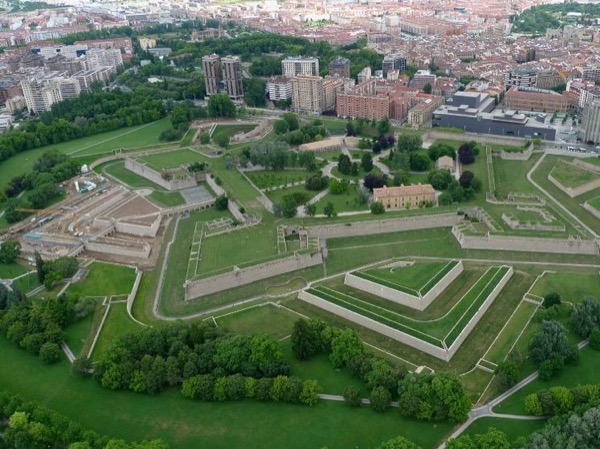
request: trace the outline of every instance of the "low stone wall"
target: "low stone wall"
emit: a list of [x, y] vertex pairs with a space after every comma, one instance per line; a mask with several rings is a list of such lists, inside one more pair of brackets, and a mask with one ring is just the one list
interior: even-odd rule
[[194, 176], [189, 176], [183, 179], [177, 179], [167, 180], [163, 178], [161, 173], [131, 158], [125, 158], [125, 168], [145, 178], [170, 191], [194, 187], [196, 186], [196, 180]]
[[423, 296], [415, 296], [386, 286], [373, 281], [362, 278], [351, 273], [347, 273], [345, 277], [344, 283], [349, 286], [386, 299], [396, 303], [422, 311], [428, 307], [456, 278], [463, 270], [462, 260], [458, 262], [436, 285]]
[[441, 139], [459, 141], [474, 141], [483, 144], [491, 144], [515, 146], [522, 146], [526, 143], [527, 139], [515, 137], [474, 134], [468, 133], [455, 133], [435, 130], [430, 130], [425, 133], [422, 140], [436, 140]]
[[486, 312], [489, 308], [513, 275], [514, 271], [512, 265], [504, 276], [492, 291], [478, 310], [472, 317], [456, 339], [448, 349], [448, 361], [452, 358]]
[[137, 245], [122, 245], [116, 242], [115, 243], [94, 241], [84, 241], [84, 246], [86, 250], [105, 254], [116, 255], [141, 259], [146, 259], [150, 256], [151, 247], [149, 244]]
[[600, 211], [599, 211], [595, 208], [586, 202], [583, 205], [584, 209], [585, 209], [589, 212], [596, 217], [600, 219]]
[[528, 148], [522, 152], [509, 152], [502, 150], [500, 153], [500, 158], [504, 160], [518, 160], [523, 161], [528, 160], [531, 156], [533, 152], [533, 144], [530, 144]]
[[332, 224], [307, 227], [308, 237], [315, 237], [324, 239], [386, 233], [443, 227], [451, 227], [459, 222], [463, 217], [456, 214], [434, 214], [425, 216], [405, 217], [357, 222]]
[[562, 184], [554, 177], [550, 174], [548, 174], [548, 180], [565, 193], [570, 197], [573, 198], [595, 189], [600, 187], [600, 178], [589, 182], [581, 186], [574, 188], [567, 187]]
[[584, 169], [590, 171], [600, 174], [600, 165], [597, 165], [586, 162], [579, 159], [574, 159], [571, 163], [576, 166]]
[[308, 254], [299, 254], [286, 258], [278, 259], [241, 269], [237, 269], [226, 273], [193, 281], [188, 281], [184, 284], [186, 301], [198, 298], [225, 290], [238, 287], [272, 277], [313, 266], [318, 265], [323, 263], [323, 257], [321, 251]]
[[444, 348], [433, 345], [410, 335], [382, 324], [376, 321], [320, 298], [303, 290], [299, 293], [298, 298], [303, 301], [339, 316], [395, 340], [408, 345], [437, 358], [448, 361], [448, 351]]
[[465, 236], [458, 227], [454, 226], [451, 231], [463, 249], [470, 249], [535, 252], [549, 253], [599, 255], [598, 243], [594, 240], [586, 240], [569, 238], [565, 239], [536, 238], [513, 236], [490, 235], [484, 236]]

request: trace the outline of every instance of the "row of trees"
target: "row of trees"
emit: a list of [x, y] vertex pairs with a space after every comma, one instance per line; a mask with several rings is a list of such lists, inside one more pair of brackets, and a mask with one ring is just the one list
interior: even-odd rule
[[253, 377], [245, 377], [240, 374], [216, 378], [211, 375], [198, 375], [185, 380], [182, 385], [182, 395], [187, 398], [205, 401], [227, 401], [240, 400], [248, 398], [263, 401], [286, 402], [314, 406], [318, 401], [320, 388], [317, 382], [313, 380], [303, 381], [299, 378], [294, 376], [278, 376], [274, 378], [265, 377], [257, 379]]
[[[346, 368], [369, 387], [372, 407], [379, 412], [388, 408], [393, 397], [397, 397], [400, 403], [399, 410], [403, 415], [420, 419], [461, 421], [465, 419], [471, 406], [459, 378], [455, 373], [445, 372], [424, 375], [410, 374], [403, 368], [397, 368], [384, 359], [365, 352], [362, 342], [356, 331], [348, 328], [342, 329], [328, 325], [320, 320], [307, 320], [301, 319], [295, 323], [291, 338], [293, 354], [300, 360], [307, 360], [321, 353], [326, 353], [335, 368]], [[360, 405], [360, 398], [356, 390], [348, 388], [344, 395], [349, 405]]]
[[525, 410], [527, 414], [537, 416], [554, 416], [567, 414], [583, 408], [588, 408], [592, 405], [600, 405], [600, 385], [596, 384], [588, 384], [586, 385], [580, 385], [573, 388], [569, 388], [562, 386], [557, 386], [528, 395], [525, 399]]
[[81, 449], [168, 449], [168, 445], [161, 440], [146, 441], [139, 443], [129, 443], [123, 440], [112, 439], [85, 428], [79, 424], [55, 412], [26, 401], [19, 397], [5, 392], [0, 392], [0, 447], [7, 448], [20, 448], [35, 449], [58, 448]]
[[248, 377], [261, 378], [289, 374], [289, 367], [284, 360], [277, 341], [265, 335], [227, 335], [222, 330], [212, 328], [205, 323], [191, 324], [182, 324], [178, 323], [156, 328], [146, 329], [125, 335], [115, 341], [111, 347], [98, 362], [95, 368], [94, 377], [103, 387], [116, 390], [124, 389], [151, 394], [158, 393], [170, 385], [179, 385], [184, 381], [195, 376], [209, 374], [217, 378], [238, 374]]

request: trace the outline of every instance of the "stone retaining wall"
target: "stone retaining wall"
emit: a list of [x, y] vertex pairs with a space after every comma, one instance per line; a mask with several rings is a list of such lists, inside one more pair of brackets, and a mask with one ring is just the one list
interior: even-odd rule
[[533, 144], [530, 144], [528, 148], [521, 152], [509, 152], [502, 150], [500, 153], [500, 158], [504, 160], [516, 160], [523, 161], [528, 160], [531, 156], [533, 152]]
[[463, 142], [471, 140], [482, 144], [492, 144], [503, 145], [518, 146], [522, 147], [526, 143], [527, 139], [515, 137], [486, 135], [466, 133], [454, 133], [445, 131], [431, 130], [425, 133], [422, 140], [436, 140], [441, 139], [459, 141]]
[[323, 257], [321, 251], [308, 254], [299, 254], [289, 257], [270, 261], [245, 268], [239, 269], [222, 274], [193, 281], [188, 281], [184, 284], [186, 301], [198, 298], [225, 290], [238, 287], [272, 277], [313, 266], [318, 265], [323, 263]]
[[161, 173], [136, 160], [129, 158], [125, 158], [125, 168], [139, 175], [170, 191], [194, 187], [196, 186], [196, 180], [194, 176], [188, 176], [183, 179], [177, 179], [167, 180], [163, 178]]
[[432, 215], [396, 218], [347, 223], [341, 223], [308, 227], [306, 228], [309, 237], [315, 237], [323, 239], [377, 234], [443, 227], [451, 227], [459, 222], [463, 217], [456, 214], [432, 214]]
[[415, 296], [360, 277], [348, 272], [345, 277], [344, 283], [349, 286], [386, 299], [396, 303], [422, 311], [428, 307], [460, 274], [463, 270], [463, 266], [462, 261], [459, 261], [436, 285], [423, 296]]
[[593, 255], [599, 255], [598, 243], [594, 240], [570, 239], [534, 238], [527, 237], [494, 235], [480, 236], [470, 236], [464, 235], [458, 227], [454, 226], [451, 231], [463, 249], [471, 249], [492, 250], [509, 251], [519, 251], [549, 253], [578, 254]]
[[576, 166], [584, 169], [590, 171], [600, 174], [600, 165], [597, 165], [586, 162], [579, 159], [574, 159], [571, 163]]
[[125, 246], [116, 243], [112, 244], [108, 242], [89, 241], [85, 241], [84, 244], [85, 249], [89, 251], [113, 255], [117, 255], [126, 257], [130, 257], [140, 259], [146, 259], [150, 256], [151, 247], [149, 244]]
[[595, 189], [600, 187], [600, 179], [596, 179], [576, 188], [566, 187], [550, 174], [548, 174], [548, 180], [565, 193], [570, 197], [573, 198]]
[[595, 208], [586, 202], [583, 205], [584, 209], [585, 209], [589, 212], [596, 217], [600, 219], [600, 211], [599, 211]]
[[[239, 222], [244, 223], [246, 222], [246, 218], [241, 212], [238, 205], [230, 198], [228, 201], [228, 210]], [[217, 184], [211, 175], [206, 176], [206, 181], [209, 186], [214, 192], [217, 196], [226, 195], [225, 191], [222, 187]]]

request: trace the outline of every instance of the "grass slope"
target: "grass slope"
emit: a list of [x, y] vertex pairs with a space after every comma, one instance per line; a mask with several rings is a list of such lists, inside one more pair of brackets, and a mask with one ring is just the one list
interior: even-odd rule
[[600, 275], [597, 273], [561, 272], [557, 273], [546, 273], [540, 277], [532, 289], [531, 293], [543, 298], [547, 294], [555, 292], [561, 296], [562, 301], [577, 303], [581, 302], [585, 297], [590, 296], [598, 298], [600, 295]]
[[95, 262], [89, 266], [87, 275], [81, 283], [72, 284], [69, 288], [69, 292], [81, 296], [100, 296], [123, 295], [129, 294], [133, 286], [135, 278], [135, 269], [125, 266], [99, 262]]

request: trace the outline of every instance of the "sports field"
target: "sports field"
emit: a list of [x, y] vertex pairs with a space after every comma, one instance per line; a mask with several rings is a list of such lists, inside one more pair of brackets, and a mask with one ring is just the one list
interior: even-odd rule
[[188, 165], [203, 160], [201, 156], [194, 151], [187, 149], [178, 150], [154, 154], [149, 155], [138, 158], [139, 161], [158, 171], [165, 169], [175, 168], [184, 165]]
[[559, 160], [550, 173], [550, 174], [565, 187], [577, 188], [599, 178], [596, 173], [566, 163]]
[[504, 266], [495, 266], [487, 269], [469, 290], [455, 305], [448, 313], [440, 318], [425, 321], [411, 318], [383, 307], [369, 303], [356, 297], [322, 286], [307, 289], [307, 292], [325, 300], [417, 338], [439, 347], [450, 347], [471, 318], [489, 296], [492, 291], [508, 271], [510, 267]]
[[448, 262], [416, 262], [409, 266], [400, 266], [388, 268], [378, 268], [361, 271], [356, 271], [352, 273], [357, 276], [415, 296], [421, 296], [427, 293], [453, 268], [458, 264], [458, 260]]

